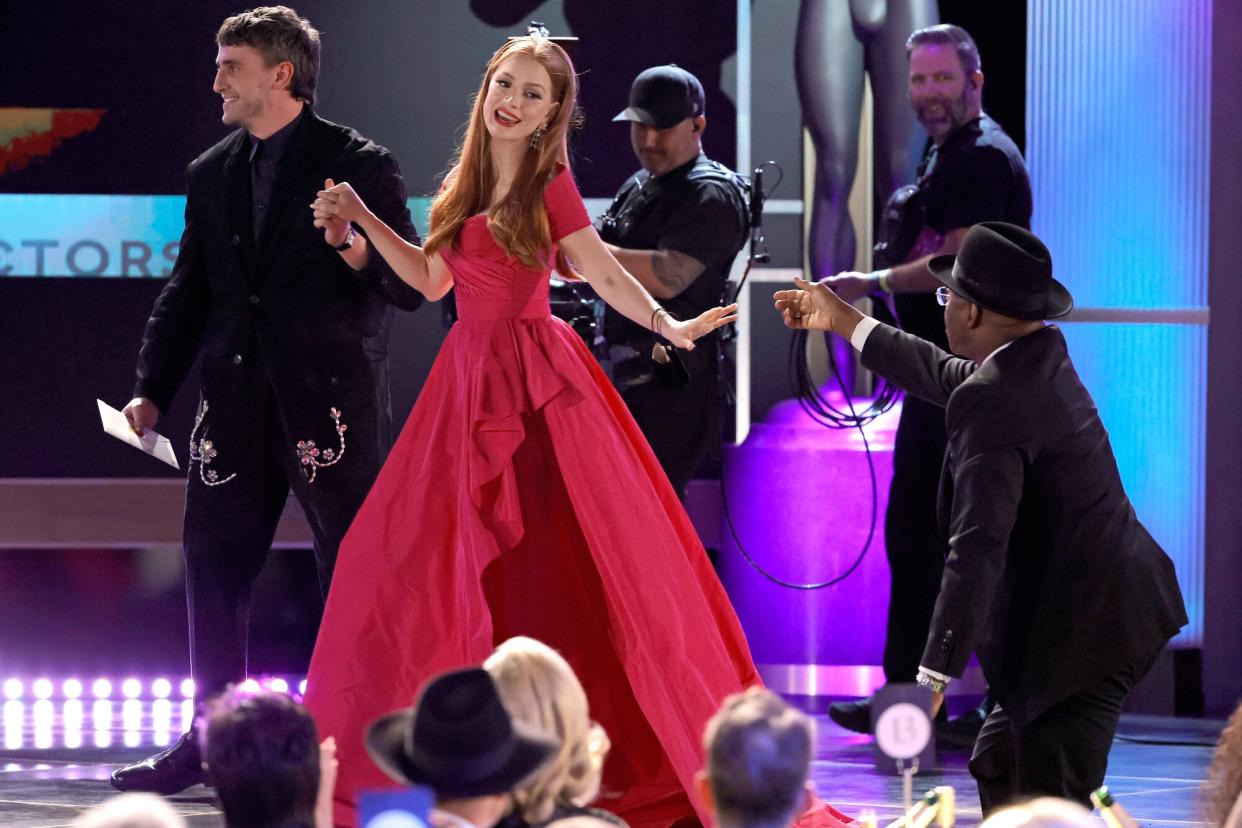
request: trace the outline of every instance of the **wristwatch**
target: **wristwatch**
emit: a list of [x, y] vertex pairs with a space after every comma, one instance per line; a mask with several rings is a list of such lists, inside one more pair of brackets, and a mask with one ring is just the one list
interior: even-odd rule
[[351, 248], [354, 242], [356, 234], [351, 224], [346, 238], [341, 244], [332, 246], [335, 251], [342, 252]]

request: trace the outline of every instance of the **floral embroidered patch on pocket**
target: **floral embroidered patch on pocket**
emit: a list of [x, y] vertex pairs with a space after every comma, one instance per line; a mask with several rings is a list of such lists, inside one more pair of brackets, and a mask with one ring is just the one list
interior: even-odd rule
[[299, 440], [296, 445], [296, 453], [303, 472], [308, 477], [308, 483], [313, 483], [316, 477], [318, 469], [325, 468], [335, 465], [343, 458], [346, 448], [345, 432], [348, 428], [347, 424], [341, 422], [341, 412], [333, 406], [330, 410], [330, 416], [334, 422], [339, 442], [339, 449], [328, 448], [320, 449], [314, 440]]
[[[236, 472], [221, 479], [218, 469], [208, 469], [219, 453], [215, 443], [207, 438], [207, 429], [202, 426], [208, 410], [208, 400], [204, 397], [201, 402], [190, 436], [189, 455], [191, 466], [198, 461], [200, 478], [206, 486], [217, 486], [229, 482], [237, 476]], [[200, 428], [202, 432], [200, 437]]]

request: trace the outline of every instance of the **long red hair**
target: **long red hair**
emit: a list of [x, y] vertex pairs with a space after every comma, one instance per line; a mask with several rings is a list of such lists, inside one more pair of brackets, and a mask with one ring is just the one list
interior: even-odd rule
[[[570, 126], [577, 122], [576, 102], [577, 84], [573, 65], [565, 51], [547, 38], [526, 36], [505, 42], [490, 59], [474, 102], [464, 138], [442, 188], [433, 201], [424, 249], [429, 254], [452, 244], [466, 219], [487, 209], [498, 178], [490, 152], [491, 137], [485, 125], [484, 103], [494, 75], [501, 63], [511, 56], [526, 55], [538, 61], [548, 73], [552, 83], [551, 98], [558, 103], [538, 149], [528, 149], [505, 197], [488, 212], [488, 229], [501, 248], [528, 268], [547, 267], [547, 256], [553, 244], [542, 190], [567, 160], [567, 137]], [[565, 274], [572, 273], [562, 254], [558, 253], [556, 267]]]

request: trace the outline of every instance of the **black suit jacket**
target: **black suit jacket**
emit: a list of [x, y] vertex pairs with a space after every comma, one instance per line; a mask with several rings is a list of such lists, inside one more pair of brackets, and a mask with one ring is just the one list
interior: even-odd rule
[[310, 204], [326, 178], [350, 182], [368, 206], [401, 236], [418, 241], [407, 206], [405, 185], [391, 153], [348, 128], [323, 120], [307, 107], [291, 134], [278, 171], [264, 228], [257, 246], [252, 232], [248, 133], [240, 128], [189, 164], [185, 225], [174, 269], [149, 318], [139, 355], [135, 396], [147, 397], [165, 412], [199, 351], [203, 351], [202, 394], [210, 403], [211, 430], [215, 441], [243, 441], [258, 424], [250, 415], [248, 391], [259, 378], [269, 382], [287, 432], [298, 435], [331, 434], [329, 408], [340, 409], [343, 423], [374, 423], [376, 416], [374, 381], [363, 348], [363, 338], [377, 332], [387, 302], [411, 311], [422, 303], [422, 295], [402, 282], [372, 248], [366, 268], [357, 273], [323, 240], [323, 232], [313, 227]]
[[959, 677], [976, 647], [989, 685], [1013, 720], [1020, 724], [1138, 660], [1153, 656], [1188, 621], [1171, 561], [1138, 520], [1124, 489], [1104, 426], [1069, 357], [1062, 332], [1054, 325], [1017, 339], [978, 366], [886, 325], [873, 329], [862, 352], [862, 363], [918, 397], [945, 407], [949, 444], [944, 473], [953, 482], [951, 495], [942, 487], [942, 515], [947, 514], [950, 550], [922, 666]]

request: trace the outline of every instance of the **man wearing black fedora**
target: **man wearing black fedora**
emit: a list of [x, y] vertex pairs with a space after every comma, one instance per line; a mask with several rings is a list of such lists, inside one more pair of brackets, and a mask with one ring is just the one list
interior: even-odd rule
[[957, 255], [937, 256], [927, 266], [938, 281], [950, 348], [960, 357], [863, 315], [824, 286], [796, 280], [798, 289], [777, 292], [776, 305], [788, 327], [831, 331], [851, 341], [865, 365], [916, 396], [946, 409], [948, 448], [941, 477], [940, 521], [949, 538], [949, 554], [917, 680], [942, 704], [945, 686], [962, 672], [975, 649], [997, 702], [979, 734], [970, 763], [985, 815], [1009, 799], [1050, 794], [1088, 804], [1088, 793], [1102, 783], [1122, 702], [1165, 644], [1188, 621], [1171, 561], [1138, 520], [1124, 490], [1104, 426], [1071, 361], [1061, 329], [1044, 321], [1064, 316], [1073, 308], [1070, 293], [1053, 277], [1050, 253], [1031, 232], [1003, 222], [987, 222], [970, 228]]
[[366, 735], [366, 748], [378, 767], [391, 778], [403, 784], [428, 786], [435, 792], [436, 806], [430, 817], [433, 824], [442, 828], [492, 828], [505, 814], [511, 804], [510, 791], [550, 759], [559, 746], [554, 738], [510, 718], [488, 673], [480, 667], [442, 673], [426, 684], [414, 706], [396, 711], [372, 723]]

